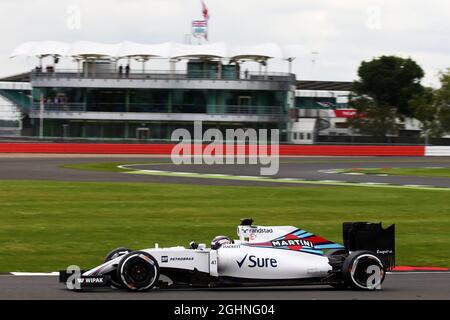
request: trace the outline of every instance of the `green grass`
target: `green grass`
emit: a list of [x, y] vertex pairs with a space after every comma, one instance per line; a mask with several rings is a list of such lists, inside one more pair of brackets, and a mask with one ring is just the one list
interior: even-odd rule
[[[136, 164], [136, 162], [131, 162], [127, 163], [121, 162], [98, 162], [96, 163], [79, 163], [75, 164], [63, 165], [61, 167], [65, 168], [82, 170], [95, 171], [122, 172], [131, 171], [123, 169], [117, 167], [120, 165], [129, 165]], [[285, 159], [281, 159], [280, 163], [284, 164], [297, 163], [347, 163], [351, 162], [356, 164], [361, 163], [361, 160], [351, 160], [347, 159], [343, 160], [337, 159], [329, 160], [325, 160], [315, 159], [317, 160], [299, 159], [292, 160], [287, 158]], [[169, 161], [164, 162], [164, 159], [160, 159], [156, 162], [150, 162], [145, 160], [147, 159], [142, 159], [142, 162], [139, 162], [139, 164], [157, 165], [170, 164], [172, 163]], [[391, 159], [390, 162], [397, 162], [397, 161], [413, 163], [418, 163], [422, 162], [421, 160], [407, 159]], [[370, 162], [374, 163], [387, 161], [385, 159], [364, 159], [364, 163]], [[446, 168], [448, 175], [446, 176], [450, 176], [450, 168]], [[382, 169], [368, 169], [369, 173], [373, 170], [384, 170]], [[440, 163], [447, 161], [445, 160], [439, 160]], [[428, 163], [434, 162], [431, 160], [427, 160]], [[353, 169], [350, 169], [349, 172], [353, 172]]]
[[[113, 162], [102, 162], [98, 163], [79, 163], [75, 164], [61, 165], [62, 168], [75, 169], [91, 171], [97, 171], [118, 172], [124, 172], [129, 171], [129, 170], [118, 168], [119, 165], [133, 164], [137, 164], [135, 163]], [[151, 164], [150, 162], [147, 164]]]
[[343, 170], [339, 172], [352, 172], [368, 174], [385, 174], [389, 175], [410, 176], [437, 177], [443, 177], [450, 178], [450, 168], [428, 168], [356, 168], [348, 170]]
[[162, 246], [185, 245], [192, 240], [208, 243], [215, 235], [222, 234], [235, 236], [237, 222], [243, 217], [253, 217], [258, 225], [294, 225], [316, 233], [335, 241], [341, 242], [341, 224], [345, 221], [370, 221], [397, 224], [398, 264], [449, 266], [450, 226], [450, 202], [446, 191], [397, 190], [348, 187], [233, 187], [160, 184], [20, 181], [0, 181], [0, 272], [19, 271], [51, 271], [63, 269], [72, 264], [89, 267], [99, 264], [106, 252], [116, 247], [124, 245], [134, 249], [152, 247], [156, 241]]

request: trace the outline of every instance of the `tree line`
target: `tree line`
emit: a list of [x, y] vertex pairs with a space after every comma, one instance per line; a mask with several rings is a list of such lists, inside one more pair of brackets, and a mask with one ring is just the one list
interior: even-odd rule
[[378, 137], [384, 137], [388, 135], [397, 135], [402, 126], [398, 120], [403, 121], [407, 118], [414, 118], [420, 121], [422, 130], [425, 136], [436, 138], [442, 137], [446, 133], [450, 133], [450, 68], [440, 73], [440, 88], [425, 87], [420, 83], [425, 74], [422, 68], [412, 59], [393, 56], [382, 56], [369, 61], [363, 61], [358, 69], [358, 80], [354, 81], [352, 93], [350, 94], [349, 101], [350, 106], [356, 109], [356, 115], [349, 122], [350, 127], [362, 134]]

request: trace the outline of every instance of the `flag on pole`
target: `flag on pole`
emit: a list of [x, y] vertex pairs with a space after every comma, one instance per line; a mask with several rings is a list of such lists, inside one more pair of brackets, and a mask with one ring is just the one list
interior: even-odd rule
[[209, 11], [206, 5], [203, 0], [201, 0], [202, 6], [202, 13], [205, 20], [208, 21], [209, 19]]

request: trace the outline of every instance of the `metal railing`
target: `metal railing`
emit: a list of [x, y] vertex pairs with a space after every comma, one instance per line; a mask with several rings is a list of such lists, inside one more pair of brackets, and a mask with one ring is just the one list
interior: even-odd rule
[[230, 80], [253, 81], [295, 81], [295, 74], [276, 72], [228, 72], [208, 71], [153, 70], [143, 71], [133, 70], [128, 73], [124, 72], [114, 71], [107, 72], [103, 71], [91, 71], [87, 72], [82, 70], [68, 69], [57, 69], [53, 71], [43, 71], [33, 70], [31, 73], [31, 80], [40, 79], [118, 79], [141, 80]]
[[[125, 113], [126, 112], [149, 113], [192, 113], [215, 114], [242, 115], [262, 115], [279, 116], [283, 115], [283, 109], [279, 106], [257, 106], [223, 105], [202, 105], [202, 106], [191, 104], [174, 104], [170, 106], [165, 104], [157, 104], [131, 103], [127, 105], [123, 103], [93, 103], [89, 104], [79, 103], [44, 103], [44, 112], [111, 112]], [[31, 111], [40, 112], [40, 103], [34, 103]]]
[[31, 90], [31, 85], [28, 83], [19, 82], [3, 81], [5, 82], [0, 82], [0, 90], [23, 90], [28, 91], [26, 90]]

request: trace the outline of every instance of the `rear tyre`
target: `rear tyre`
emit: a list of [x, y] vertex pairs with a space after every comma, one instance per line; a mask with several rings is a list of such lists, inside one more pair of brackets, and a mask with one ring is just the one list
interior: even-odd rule
[[[332, 249], [327, 251], [325, 255], [329, 258], [329, 260], [334, 262], [336, 265], [335, 267], [332, 263], [333, 269], [337, 268], [335, 269], [339, 270], [339, 265], [340, 267], [348, 254], [348, 250], [344, 249]], [[330, 284], [330, 286], [336, 289], [340, 290], [344, 290], [348, 288], [348, 284], [342, 280], [342, 281], [343, 282], [339, 283]]]
[[122, 285], [130, 291], [146, 291], [154, 287], [158, 281], [160, 273], [158, 264], [155, 258], [147, 252], [141, 251], [135, 251], [124, 255], [119, 264], [117, 270], [117, 276], [120, 280]]
[[385, 279], [386, 269], [378, 256], [370, 251], [354, 251], [345, 260], [342, 269], [342, 275], [346, 284], [355, 289], [364, 290], [374, 290], [381, 289], [381, 285]]
[[[104, 259], [104, 263], [105, 263], [123, 255], [127, 254], [132, 251], [132, 250], [125, 247], [120, 247], [111, 251], [106, 255]], [[111, 286], [115, 288], [121, 288], [123, 287], [120, 280], [117, 276], [117, 273], [115, 269], [114, 271], [110, 273], [111, 279]]]

